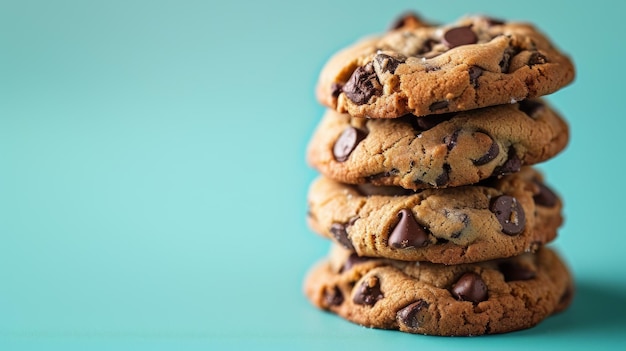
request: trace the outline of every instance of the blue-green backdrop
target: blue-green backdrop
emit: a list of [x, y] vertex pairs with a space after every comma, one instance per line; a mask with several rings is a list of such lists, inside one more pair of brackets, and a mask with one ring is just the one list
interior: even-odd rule
[[[626, 345], [626, 293], [623, 221], [625, 192], [622, 184], [626, 120], [623, 116], [624, 83], [623, 3], [604, 1], [309, 1], [58, 1], [4, 0], [0, 2], [0, 349], [30, 349], [178, 349], [185, 348], [232, 349], [392, 349], [399, 348], [484, 350], [545, 348], [564, 349], [606, 348]], [[564, 153], [540, 166], [550, 183], [564, 198], [566, 221], [555, 244], [574, 272], [578, 288], [573, 307], [529, 330], [504, 335], [475, 338], [438, 338], [367, 329], [314, 309], [301, 294], [302, 279], [310, 266], [325, 254], [330, 244], [307, 229], [305, 221], [307, 187], [317, 174], [305, 164], [304, 149], [324, 110], [315, 100], [313, 92], [319, 70], [330, 55], [363, 36], [383, 31], [396, 16], [410, 8], [437, 22], [448, 22], [472, 12], [533, 22], [574, 58], [578, 71], [575, 83], [547, 98], [571, 123], [571, 143]]]

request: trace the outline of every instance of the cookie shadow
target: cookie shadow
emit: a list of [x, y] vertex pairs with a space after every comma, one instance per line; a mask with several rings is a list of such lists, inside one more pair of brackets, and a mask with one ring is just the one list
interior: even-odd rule
[[576, 286], [575, 296], [571, 304], [568, 309], [550, 318], [546, 322], [546, 326], [550, 333], [561, 332], [571, 333], [576, 331], [589, 333], [591, 328], [605, 332], [612, 330], [622, 330], [626, 329], [626, 288], [613, 285], [601, 285], [597, 283], [589, 282], [579, 282]]

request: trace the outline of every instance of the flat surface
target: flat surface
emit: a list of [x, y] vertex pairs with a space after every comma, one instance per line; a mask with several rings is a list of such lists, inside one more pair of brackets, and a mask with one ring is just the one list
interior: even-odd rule
[[[625, 120], [622, 116], [625, 47], [622, 42], [624, 6], [568, 1], [483, 1], [444, 3], [431, 1], [340, 1], [293, 2], [275, 1], [4, 1], [0, 1], [0, 350], [241, 349], [391, 349], [398, 348], [486, 350], [517, 349], [608, 349], [626, 345], [626, 258], [621, 224], [626, 193], [622, 184]], [[468, 13], [485, 13], [497, 17], [532, 21], [573, 57], [579, 71], [575, 83], [548, 98], [570, 123], [573, 138], [566, 152], [540, 166], [549, 182], [564, 198], [566, 222], [555, 245], [576, 276], [578, 292], [570, 309], [532, 329], [504, 335], [475, 338], [438, 338], [367, 329], [314, 309], [301, 294], [302, 279], [309, 267], [326, 253], [328, 242], [312, 233], [305, 224], [307, 186], [317, 174], [304, 161], [305, 146], [324, 110], [312, 95], [318, 73], [328, 56], [366, 34], [382, 32], [400, 12], [416, 8], [427, 18], [445, 23]]]

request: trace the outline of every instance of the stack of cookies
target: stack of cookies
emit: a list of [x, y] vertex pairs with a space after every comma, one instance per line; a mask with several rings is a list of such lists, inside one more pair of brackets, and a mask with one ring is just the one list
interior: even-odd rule
[[321, 72], [317, 93], [318, 100], [329, 108], [311, 139], [307, 153], [308, 162], [322, 174], [310, 187], [308, 198], [310, 228], [333, 241], [329, 256], [310, 270], [304, 284], [305, 293], [313, 304], [363, 326], [434, 335], [474, 335], [502, 333], [531, 327], [567, 307], [573, 296], [573, 280], [559, 256], [546, 245], [554, 239], [562, 222], [562, 201], [546, 184], [542, 175], [530, 166], [555, 157], [568, 143], [568, 125], [540, 96], [555, 92], [574, 80], [574, 64], [531, 24], [506, 22], [482, 16], [466, 17], [451, 25], [430, 25], [412, 13], [401, 17], [384, 35], [367, 38], [333, 56]]

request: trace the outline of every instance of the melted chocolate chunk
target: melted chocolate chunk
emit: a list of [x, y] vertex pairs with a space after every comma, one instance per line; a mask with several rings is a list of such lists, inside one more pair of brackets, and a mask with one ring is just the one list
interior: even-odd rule
[[367, 135], [364, 131], [358, 129], [350, 126], [344, 130], [335, 143], [333, 147], [333, 154], [335, 158], [338, 162], [345, 162], [349, 157], [352, 152], [356, 147]]
[[[429, 109], [431, 112], [435, 112], [435, 111], [447, 108], [449, 104], [449, 102], [445, 100], [441, 101], [440, 101], [432, 103], [429, 107]], [[421, 116], [420, 118], [422, 118]]]
[[451, 49], [460, 46], [464, 45], [475, 44], [478, 39], [476, 35], [472, 29], [468, 26], [461, 27], [456, 27], [448, 30], [444, 33], [443, 38], [443, 43]]
[[486, 285], [480, 276], [476, 273], [468, 272], [463, 275], [452, 287], [452, 294], [458, 301], [469, 301], [475, 303], [487, 300], [488, 296], [488, 290]]
[[334, 287], [330, 289], [326, 289], [324, 292], [324, 300], [328, 306], [338, 306], [342, 304], [344, 300], [343, 294], [342, 293], [340, 289], [336, 286], [334, 286]]
[[348, 236], [347, 229], [351, 224], [339, 223], [333, 223], [331, 226], [330, 231], [333, 235], [337, 242], [338, 242], [346, 248], [350, 250], [355, 250]]
[[383, 53], [378, 53], [374, 58], [376, 65], [380, 68], [380, 72], [387, 72], [394, 73], [398, 65], [405, 62], [405, 59], [401, 58], [397, 58]]
[[492, 143], [488, 151], [482, 156], [480, 158], [473, 161], [474, 165], [479, 166], [483, 165], [488, 163], [497, 157], [500, 149], [497, 142], [492, 138]]
[[536, 118], [536, 113], [543, 109], [545, 107], [544, 104], [537, 100], [523, 100], [518, 103], [518, 107], [520, 111], [524, 112], [527, 115], [532, 118]]
[[353, 73], [348, 81], [343, 87], [343, 91], [351, 101], [359, 105], [367, 103], [371, 97], [378, 94], [381, 88], [381, 85], [373, 68], [373, 64], [371, 62], [362, 67], [358, 67]]
[[518, 158], [514, 148], [510, 147], [508, 153], [508, 158], [503, 165], [499, 166], [494, 169], [493, 175], [499, 176], [518, 172], [521, 168], [522, 163], [520, 159]]
[[504, 50], [502, 59], [501, 60], [499, 64], [502, 73], [509, 73], [509, 69], [512, 58], [520, 52], [520, 49], [516, 47], [509, 47]]
[[448, 183], [450, 178], [449, 177], [449, 173], [451, 169], [450, 165], [448, 164], [443, 164], [443, 170], [441, 174], [439, 175], [435, 181], [435, 185], [438, 186], [442, 186]]
[[356, 304], [373, 306], [378, 301], [384, 297], [384, 296], [380, 288], [380, 283], [378, 277], [373, 276], [365, 279], [357, 289], [352, 301]]
[[535, 180], [534, 182], [539, 189], [539, 193], [535, 194], [533, 197], [535, 204], [540, 206], [547, 207], [552, 207], [556, 205], [558, 201], [557, 195], [549, 188], [541, 182]]
[[410, 304], [397, 312], [397, 319], [405, 325], [410, 328], [419, 328], [422, 324], [427, 316], [425, 315], [427, 308], [428, 310], [429, 304], [425, 301], [420, 299], [420, 300]]
[[532, 67], [534, 65], [540, 64], [544, 64], [548, 62], [546, 57], [542, 54], [538, 52], [533, 52], [529, 58], [528, 63], [528, 65]]
[[514, 197], [506, 195], [502, 195], [493, 199], [490, 205], [490, 210], [496, 217], [502, 227], [502, 232], [511, 236], [520, 234], [525, 229], [525, 215], [523, 207]]
[[479, 88], [478, 79], [482, 74], [483, 72], [483, 69], [477, 66], [471, 66], [468, 71], [470, 82], [474, 88]]
[[522, 266], [509, 262], [502, 262], [498, 267], [501, 272], [504, 276], [505, 282], [516, 281], [523, 281], [532, 279], [536, 276], [535, 272]]
[[427, 230], [419, 224], [410, 210], [406, 209], [401, 209], [398, 214], [399, 221], [393, 229], [389, 237], [388, 242], [393, 248], [400, 249], [423, 247], [428, 244], [429, 235]]

